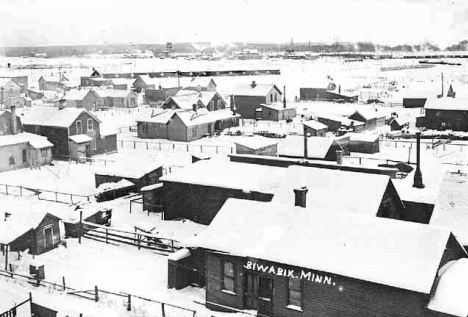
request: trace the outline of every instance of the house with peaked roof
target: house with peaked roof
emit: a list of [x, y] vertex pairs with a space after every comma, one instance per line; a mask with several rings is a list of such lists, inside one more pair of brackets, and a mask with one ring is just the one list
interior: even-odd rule
[[296, 112], [296, 106], [287, 105], [286, 102], [276, 102], [271, 104], [262, 104], [261, 107], [256, 109], [256, 119], [263, 120], [275, 121], [290, 120], [296, 117], [297, 113]]
[[102, 107], [107, 108], [134, 108], [138, 106], [137, 101], [138, 97], [136, 93], [130, 90], [110, 89], [99, 89], [101, 90], [96, 90], [96, 94], [101, 98]]
[[19, 83], [15, 80], [11, 78], [0, 78], [0, 85], [1, 93], [4, 95], [0, 97], [1, 98], [3, 103], [7, 100], [11, 98], [15, 98], [20, 96], [23, 90], [23, 85]]
[[386, 115], [376, 110], [378, 109], [361, 109], [353, 112], [348, 118], [352, 120], [363, 122], [365, 123], [363, 130], [370, 130], [386, 125]]
[[[332, 161], [337, 161], [337, 151], [343, 151], [343, 149], [334, 138], [322, 137], [307, 137], [307, 159], [314, 159]], [[278, 146], [278, 154], [280, 157], [299, 158], [304, 158], [304, 137], [300, 136], [288, 135], [287, 137], [281, 140]]]
[[83, 108], [89, 111], [94, 111], [100, 109], [103, 105], [101, 98], [96, 91], [92, 90], [80, 89], [82, 90], [74, 90], [68, 91], [65, 95], [59, 102], [62, 106], [71, 107]]
[[188, 110], [193, 109], [193, 105], [196, 104], [198, 108], [205, 108], [210, 111], [221, 110], [226, 108], [227, 103], [221, 96], [218, 92], [206, 91], [202, 91], [198, 92], [189, 90], [179, 90], [175, 96], [169, 98], [163, 103], [161, 107], [165, 109], [179, 109]]
[[161, 112], [138, 118], [137, 121], [138, 137], [143, 138], [159, 138], [177, 141], [188, 142], [199, 139], [208, 135], [214, 135], [215, 131], [238, 126], [239, 124], [239, 115], [234, 115], [231, 110], [227, 109], [212, 111], [208, 111], [204, 108], [199, 108], [195, 110], [165, 110]]
[[41, 90], [50, 90], [65, 89], [66, 86], [69, 81], [69, 80], [65, 75], [61, 74], [61, 76], [53, 77], [55, 76], [41, 76], [38, 81], [40, 91]]
[[281, 102], [282, 93], [276, 85], [272, 84], [260, 84], [253, 81], [249, 84], [243, 84], [236, 87], [233, 92], [234, 101], [236, 112], [246, 119], [256, 119], [256, 109], [260, 108], [264, 104], [271, 104]]
[[190, 82], [186, 84], [183, 88], [184, 90], [201, 91], [208, 91], [215, 92], [217, 89], [217, 85], [213, 79], [209, 77], [195, 77], [190, 80]]
[[447, 97], [445, 98], [438, 98], [428, 99], [424, 107], [425, 111], [424, 126], [429, 129], [441, 130], [468, 131], [468, 99], [453, 98]]
[[50, 163], [52, 159], [52, 150], [53, 144], [44, 137], [29, 133], [24, 132], [20, 118], [16, 114], [16, 107], [12, 106], [10, 111], [0, 110], [0, 172], [15, 169], [29, 167], [39, 167]]
[[301, 188], [297, 188], [296, 197], [287, 203], [261, 202], [229, 198], [208, 227], [185, 243], [187, 249], [179, 251], [181, 256], [172, 258], [175, 263], [188, 267], [198, 274], [188, 274], [182, 269], [182, 279], [178, 289], [189, 285], [194, 281], [206, 281], [206, 307], [218, 311], [255, 310], [259, 316], [358, 316], [447, 317], [452, 316], [432, 310], [427, 307], [438, 288], [439, 271], [451, 262], [467, 258], [466, 253], [449, 229], [395, 220], [364, 216], [347, 212], [330, 211], [323, 208], [297, 204], [305, 202]]
[[115, 133], [107, 135], [101, 134], [101, 121], [90, 112], [83, 108], [69, 107], [44, 107], [38, 106], [29, 109], [21, 118], [23, 125], [25, 131], [47, 137], [49, 141], [54, 144], [53, 156], [59, 158], [72, 158], [89, 157], [98, 154], [117, 151]]

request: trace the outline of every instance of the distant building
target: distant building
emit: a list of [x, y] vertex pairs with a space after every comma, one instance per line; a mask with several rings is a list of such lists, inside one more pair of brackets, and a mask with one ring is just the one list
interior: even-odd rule
[[96, 94], [101, 98], [102, 107], [107, 108], [134, 108], [138, 106], [137, 101], [138, 97], [136, 93], [130, 90], [108, 89], [96, 90]]
[[46, 97], [45, 96], [43, 92], [39, 90], [33, 89], [28, 89], [28, 93], [27, 93], [29, 97], [33, 100], [41, 100]]
[[360, 121], [365, 123], [364, 128], [366, 130], [370, 130], [386, 125], [386, 115], [379, 112], [375, 109], [374, 110], [368, 109], [364, 110], [360, 109], [362, 110], [357, 110], [347, 117], [352, 120]]
[[120, 90], [132, 90], [133, 80], [124, 78], [111, 78], [113, 79], [109, 79], [109, 85], [112, 86], [113, 89]]
[[39, 167], [45, 165], [50, 164], [52, 157], [52, 150], [53, 144], [44, 137], [22, 131], [23, 129], [20, 118], [16, 116], [16, 108], [13, 106], [10, 111], [0, 110], [0, 172], [15, 169], [29, 167]]
[[139, 75], [135, 80], [132, 85], [135, 91], [139, 93], [140, 92], [144, 89], [144, 90], [149, 89], [155, 89], [159, 88], [159, 84], [153, 79], [151, 78], [147, 75]]
[[29, 88], [29, 80], [28, 76], [18, 75], [5, 75], [7, 76], [0, 75], [0, 82], [2, 78], [3, 79], [11, 79], [15, 81], [16, 83], [20, 84], [21, 88], [21, 93], [27, 93], [27, 92]]
[[[314, 159], [332, 161], [337, 161], [337, 151], [343, 151], [343, 148], [338, 144], [334, 138], [320, 137], [307, 137], [307, 155], [306, 159]], [[304, 136], [296, 136], [290, 135], [281, 140], [278, 146], [278, 155], [282, 157], [299, 158], [305, 158], [304, 141]]]
[[190, 82], [182, 88], [185, 90], [200, 91], [209, 91], [214, 92], [217, 90], [217, 86], [213, 79], [208, 77], [195, 77], [197, 78], [192, 78]]
[[374, 134], [358, 133], [348, 133], [344, 135], [350, 137], [349, 146], [349, 151], [351, 152], [366, 153], [371, 154], [378, 153], [380, 148], [380, 140], [379, 135]]
[[280, 102], [270, 104], [262, 104], [261, 107], [256, 110], [256, 119], [263, 120], [276, 121], [289, 120], [295, 118], [297, 114], [296, 111], [296, 107], [292, 106], [288, 106]]
[[360, 121], [352, 120], [346, 117], [342, 116], [338, 116], [326, 114], [317, 114], [317, 121], [324, 124], [328, 127], [328, 131], [333, 132], [338, 132], [339, 130], [343, 130], [353, 132], [359, 132], [364, 129], [365, 123]]
[[239, 115], [233, 115], [229, 109], [211, 111], [204, 109], [182, 111], [180, 110], [167, 110], [148, 116], [141, 117], [137, 119], [138, 135], [139, 138], [158, 138], [176, 141], [188, 142], [199, 139], [208, 135], [214, 135], [214, 131], [239, 126]]
[[92, 90], [80, 89], [82, 90], [74, 90], [67, 92], [60, 102], [64, 104], [62, 106], [71, 107], [83, 108], [89, 111], [95, 111], [99, 109], [103, 106], [103, 103], [100, 96], [96, 91]]
[[442, 130], [464, 131], [468, 131], [468, 99], [448, 98], [436, 98], [434, 99], [429, 99], [424, 106], [425, 111], [424, 126], [429, 129]]
[[193, 109], [193, 105], [196, 104], [198, 108], [205, 108], [209, 111], [221, 110], [225, 109], [227, 104], [220, 94], [216, 92], [204, 91], [197, 92], [184, 90], [180, 90], [175, 96], [170, 97], [160, 106], [164, 109], [176, 109], [189, 110]]
[[393, 117], [389, 119], [388, 123], [389, 127], [390, 125], [391, 131], [398, 131], [400, 130], [404, 127], [408, 125], [408, 123], [403, 123], [400, 118], [395, 117]]
[[281, 101], [282, 93], [275, 84], [257, 84], [255, 80], [251, 82], [253, 83], [240, 85], [235, 88], [233, 92], [235, 108], [237, 113], [239, 113], [244, 119], [256, 119], [256, 110], [265, 104], [273, 104]]
[[117, 151], [115, 132], [104, 136], [101, 132], [101, 121], [90, 112], [83, 108], [67, 107], [42, 107], [38, 106], [32, 108], [21, 117], [25, 131], [47, 137], [54, 146], [53, 155], [58, 158], [72, 158], [89, 157], [94, 155]]
[[69, 81], [63, 74], [59, 77], [45, 76], [41, 76], [38, 81], [40, 90], [50, 90], [65, 89], [66, 86]]
[[7, 78], [0, 78], [0, 104], [2, 104], [6, 103], [8, 99], [14, 98], [18, 98], [22, 93], [24, 87], [13, 79]]
[[312, 136], [325, 137], [328, 130], [328, 128], [326, 125], [315, 120], [311, 120], [307, 121], [304, 121], [303, 124], [306, 130], [305, 130], [308, 135]]
[[346, 93], [341, 91], [341, 86], [339, 85], [337, 86], [334, 82], [330, 81], [323, 81], [322, 83], [316, 84], [316, 87], [310, 88], [300, 88], [300, 100], [307, 101], [335, 101], [350, 102], [354, 102], [358, 100], [358, 96], [356, 95]]

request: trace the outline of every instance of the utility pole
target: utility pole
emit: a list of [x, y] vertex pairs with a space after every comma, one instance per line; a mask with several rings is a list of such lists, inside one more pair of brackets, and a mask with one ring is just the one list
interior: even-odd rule
[[4, 109], [4, 87], [0, 87], [0, 109]]

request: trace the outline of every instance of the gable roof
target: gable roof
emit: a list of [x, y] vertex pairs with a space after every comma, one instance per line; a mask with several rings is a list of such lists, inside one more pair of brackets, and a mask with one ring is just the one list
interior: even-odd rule
[[[176, 93], [174, 101], [180, 100], [177, 98], [180, 97], [187, 97], [188, 100], [192, 100], [196, 103], [196, 100], [201, 100], [203, 104], [203, 105], [208, 106], [208, 105], [212, 100], [212, 99], [216, 96], [226, 104], [225, 100], [224, 100], [218, 92], [204, 91], [197, 92], [192, 90], [187, 90], [181, 89]], [[190, 109], [192, 109], [191, 106]], [[193, 99], [188, 99], [191, 98]], [[182, 100], [184, 99], [179, 99]]]
[[366, 123], [359, 121], [353, 120], [343, 116], [339, 116], [330, 114], [324, 114], [320, 113], [322, 114], [317, 114], [317, 118], [321, 118], [333, 121], [340, 122], [342, 125], [347, 126], [352, 126], [350, 125], [358, 126], [363, 125]]
[[133, 91], [129, 90], [109, 89], [101, 89], [95, 91], [99, 97], [104, 98], [108, 97], [113, 98], [125, 98], [131, 96], [136, 96], [136, 95]]
[[130, 157], [126, 159], [121, 159], [117, 162], [109, 165], [101, 169], [94, 174], [101, 175], [114, 176], [135, 179], [139, 179], [145, 175], [158, 169], [162, 167], [162, 163], [146, 157]]
[[349, 117], [353, 116], [354, 114], [358, 114], [360, 115], [367, 121], [372, 119], [385, 117], [386, 115], [380, 112], [376, 109], [361, 109], [353, 112]]
[[[320, 137], [313, 136], [307, 138], [308, 150], [308, 158], [315, 159], [324, 159], [332, 146], [341, 147], [334, 138]], [[278, 147], [278, 155], [282, 156], [297, 157], [304, 157], [304, 143], [303, 136], [289, 135], [280, 141]]]
[[152, 114], [145, 113], [140, 116], [136, 121], [139, 122], [147, 122], [158, 123], [167, 124], [168, 122], [173, 116], [177, 110], [167, 109], [168, 110], [163, 110], [156, 113], [150, 113]]
[[193, 109], [193, 104], [197, 104], [203, 107], [207, 106], [200, 100], [198, 93], [196, 94], [187, 94], [172, 96], [168, 97], [164, 103], [163, 102], [163, 107], [167, 104], [172, 100], [179, 108], [185, 110], [189, 110]]
[[23, 113], [21, 120], [24, 125], [29, 125], [50, 126], [67, 128], [71, 126], [81, 113], [85, 112], [98, 122], [102, 122], [90, 112], [83, 108], [68, 107], [62, 108], [56, 107], [38, 106], [26, 109], [28, 110]]
[[436, 200], [430, 223], [431, 224], [449, 228], [463, 245], [468, 245], [468, 174], [464, 173], [457, 173], [447, 172], [441, 184], [438, 196]]
[[69, 100], [80, 101], [82, 100], [90, 93], [95, 95], [95, 97], [99, 98], [95, 91], [82, 89], [83, 90], [71, 90], [68, 92], [66, 94], [63, 98], [65, 100]]
[[235, 189], [247, 191], [255, 191], [265, 193], [273, 193], [275, 189], [279, 186], [282, 179], [282, 172], [286, 170], [283, 168], [233, 162], [221, 160], [211, 159], [209, 160], [202, 160], [188, 166], [173, 173], [163, 176], [160, 181], [176, 182], [181, 183]]
[[421, 224], [374, 217], [366, 217], [350, 213], [330, 212], [318, 209], [294, 207], [292, 203], [287, 205], [229, 198], [207, 228], [189, 241], [186, 245], [218, 251], [241, 257], [251, 257], [284, 264], [321, 271], [422, 293], [429, 294], [448, 241], [450, 234], [449, 230]]
[[275, 110], [280, 111], [295, 109], [296, 109], [296, 106], [290, 105], [286, 105], [286, 108], [284, 108], [284, 106], [283, 102], [275, 102], [277, 103], [267, 104], [261, 104], [262, 107], [264, 107]]
[[7, 83], [11, 81], [12, 82], [18, 86], [20, 86], [22, 85], [14, 80], [15, 79], [9, 78], [0, 78], [0, 87], [4, 87]]
[[22, 133], [7, 135], [0, 136], [0, 147], [10, 145], [24, 143], [29, 143], [33, 147], [37, 149], [43, 148], [52, 147], [53, 145], [46, 137], [26, 132], [22, 132]]
[[252, 83], [247, 83], [249, 84], [241, 84], [234, 88], [233, 94], [236, 96], [265, 96], [274, 88], [278, 91], [281, 96], [283, 94], [282, 93], [275, 84], [263, 84], [255, 83], [257, 84], [253, 87], [252, 88]]
[[239, 137], [234, 139], [234, 143], [237, 145], [240, 145], [254, 150], [261, 149], [279, 144], [277, 139], [269, 138], [258, 136], [252, 136], [250, 137]]
[[178, 116], [186, 126], [192, 126], [210, 123], [213, 123], [219, 120], [222, 120], [239, 117], [241, 116], [238, 114], [234, 115], [230, 109], [223, 109], [221, 110], [209, 111], [203, 107], [202, 109], [198, 109], [195, 113], [193, 110], [185, 111], [176, 111], [175, 116]]
[[449, 97], [445, 98], [431, 98], [427, 100], [424, 106], [424, 109], [439, 110], [449, 110], [468, 111], [468, 99], [452, 98]]
[[307, 186], [309, 190], [307, 196], [307, 205], [314, 209], [319, 209], [323, 208], [327, 210], [342, 211], [348, 211], [353, 213], [376, 217], [388, 185], [391, 181], [389, 176], [383, 175], [354, 172], [310, 167], [290, 166], [284, 174], [283, 182], [279, 188], [275, 191], [274, 202], [288, 204], [293, 204], [294, 200], [294, 194], [293, 189], [303, 186]]
[[183, 87], [186, 88], [191, 87], [195, 88], [199, 86], [204, 88], [208, 87], [211, 82], [216, 86], [216, 84], [212, 78], [208, 77], [194, 77]]

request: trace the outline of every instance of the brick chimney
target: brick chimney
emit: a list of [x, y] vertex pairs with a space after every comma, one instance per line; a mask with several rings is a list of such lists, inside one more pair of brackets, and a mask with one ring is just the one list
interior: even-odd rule
[[338, 165], [342, 165], [343, 163], [343, 151], [341, 150], [337, 150], [336, 153], [336, 160]]
[[306, 186], [301, 186], [303, 187], [296, 188], [293, 190], [295, 195], [295, 206], [306, 208], [307, 201], [307, 197], [308, 189]]
[[417, 160], [417, 164], [414, 176], [414, 180], [413, 187], [418, 188], [424, 188], [425, 186], [423, 183], [422, 179], [422, 175], [420, 167], [420, 140], [421, 132], [417, 132], [416, 135], [416, 142]]
[[253, 88], [255, 88], [257, 84], [256, 85], [256, 81], [252, 81], [251, 86]]
[[11, 117], [11, 126], [12, 134], [17, 134], [18, 132], [17, 122], [16, 115], [16, 107], [15, 105], [11, 105], [10, 109]]
[[308, 150], [307, 133], [307, 128], [304, 124], [303, 127], [303, 132], [304, 148], [304, 159], [308, 159]]

